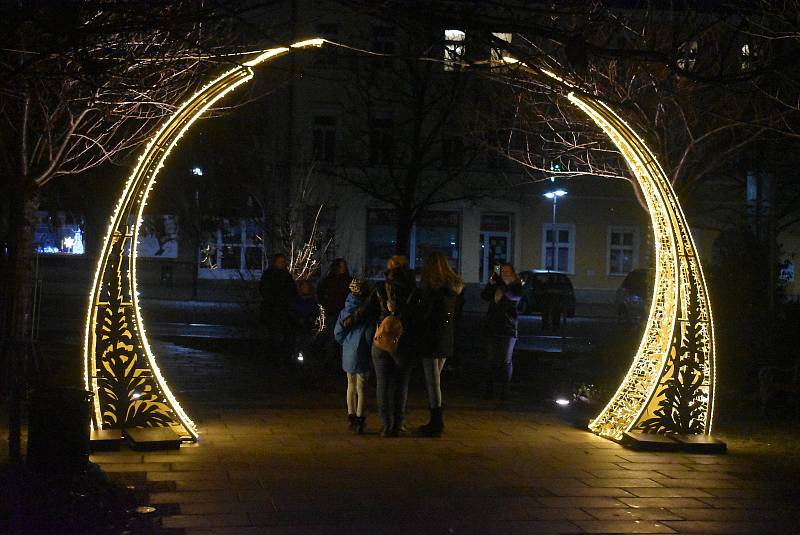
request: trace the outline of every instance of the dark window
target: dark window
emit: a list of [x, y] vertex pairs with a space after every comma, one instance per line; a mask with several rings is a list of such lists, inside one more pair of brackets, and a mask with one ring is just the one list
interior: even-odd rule
[[442, 166], [451, 168], [463, 166], [464, 152], [464, 144], [463, 139], [459, 136], [448, 136], [443, 139], [442, 144]]
[[511, 137], [511, 131], [507, 129], [503, 129], [489, 134], [487, 138], [487, 166], [491, 169], [504, 169], [508, 167], [509, 160], [507, 155], [509, 154], [509, 148]]
[[370, 147], [369, 162], [373, 165], [386, 165], [390, 164], [392, 160], [393, 146], [394, 142], [392, 128], [393, 124], [391, 119], [374, 119], [372, 123], [370, 134]]
[[335, 159], [336, 135], [336, 118], [329, 116], [314, 116], [313, 121], [312, 146], [312, 154], [315, 161], [322, 162], [333, 163]]

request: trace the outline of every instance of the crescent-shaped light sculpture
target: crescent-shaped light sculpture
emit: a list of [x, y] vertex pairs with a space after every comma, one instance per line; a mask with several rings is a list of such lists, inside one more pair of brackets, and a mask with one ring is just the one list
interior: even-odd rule
[[[644, 334], [628, 374], [606, 407], [589, 425], [600, 436], [619, 440], [626, 431], [639, 430], [653, 433], [710, 434], [714, 389], [714, 345], [711, 311], [701, 268], [687, 222], [672, 187], [644, 141], [614, 112], [597, 98], [569, 93], [568, 100], [593, 120], [618, 148], [643, 192], [650, 213], [655, 239], [656, 274], [652, 305]], [[198, 430], [174, 397], [160, 371], [148, 343], [138, 303], [136, 275], [137, 242], [143, 210], [158, 173], [176, 142], [207, 109], [235, 88], [254, 78], [253, 67], [298, 48], [321, 46], [326, 40], [316, 38], [265, 51], [251, 60], [222, 74], [196, 93], [166, 119], [143, 152], [116, 205], [101, 251], [88, 306], [84, 345], [84, 372], [86, 388], [94, 393], [92, 428], [173, 427], [183, 439], [196, 440]]]

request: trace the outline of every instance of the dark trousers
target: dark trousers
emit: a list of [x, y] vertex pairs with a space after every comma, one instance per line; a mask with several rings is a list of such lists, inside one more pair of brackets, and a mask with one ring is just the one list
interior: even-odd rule
[[559, 331], [562, 320], [562, 309], [560, 303], [552, 300], [545, 303], [543, 307], [542, 316], [542, 328], [545, 330]]
[[408, 365], [401, 363], [391, 354], [374, 346], [372, 346], [372, 356], [377, 382], [376, 394], [379, 411], [384, 426], [389, 432], [399, 430], [402, 426], [404, 421], [411, 369]]
[[487, 394], [492, 394], [494, 390], [494, 383], [499, 378], [503, 394], [507, 394], [513, 372], [513, 353], [516, 341], [516, 337], [504, 336], [489, 336], [487, 339], [487, 382], [486, 384]]

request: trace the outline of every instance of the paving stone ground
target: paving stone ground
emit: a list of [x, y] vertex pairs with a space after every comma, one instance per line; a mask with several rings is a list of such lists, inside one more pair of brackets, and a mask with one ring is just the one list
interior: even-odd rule
[[[469, 388], [451, 388], [444, 437], [380, 439], [374, 412], [368, 419], [369, 434], [357, 437], [348, 433], [338, 383], [307, 378], [275, 386], [265, 372], [248, 361], [186, 350], [163, 364], [202, 433], [201, 441], [172, 452], [141, 453], [127, 450], [93, 455], [92, 459], [115, 478], [137, 488], [144, 502], [156, 507], [154, 524], [160, 532], [195, 534], [326, 533], [680, 533], [743, 533], [800, 534], [800, 472], [796, 458], [770, 454], [737, 438], [730, 438], [728, 455], [635, 452], [564, 423], [551, 410], [518, 402], [503, 405], [468, 395]], [[420, 381], [414, 380], [409, 421], [411, 426], [425, 423]], [[162, 353], [176, 349], [162, 346]]]

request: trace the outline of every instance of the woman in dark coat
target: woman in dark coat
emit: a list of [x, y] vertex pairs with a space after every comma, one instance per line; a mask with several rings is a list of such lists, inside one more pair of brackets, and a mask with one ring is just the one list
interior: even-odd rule
[[464, 284], [462, 280], [449, 265], [445, 256], [440, 253], [433, 253], [425, 259], [421, 275], [421, 293], [418, 317], [420, 337], [418, 352], [422, 360], [430, 411], [430, 421], [419, 428], [418, 433], [423, 436], [434, 437], [440, 436], [444, 429], [442, 409], [442, 395], [440, 377], [446, 359], [452, 356], [454, 351], [454, 326], [461, 300]]
[[319, 283], [317, 289], [317, 299], [320, 305], [324, 308], [326, 319], [326, 325], [332, 332], [340, 311], [344, 308], [345, 302], [350, 292], [349, 287], [352, 279], [350, 275], [347, 263], [343, 258], [338, 258], [333, 261], [327, 274]]
[[500, 272], [493, 274], [480, 296], [489, 303], [485, 326], [485, 332], [487, 340], [487, 378], [485, 396], [488, 400], [493, 396], [495, 376], [502, 372], [501, 384], [502, 388], [500, 395], [501, 399], [506, 399], [513, 371], [513, 352], [518, 332], [518, 320], [517, 305], [522, 295], [522, 288], [521, 281], [511, 264], [504, 263], [500, 265]]
[[259, 289], [262, 297], [261, 312], [261, 317], [267, 328], [268, 344], [273, 357], [284, 362], [289, 362], [291, 345], [289, 342], [292, 336], [290, 317], [290, 308], [294, 299], [297, 295], [297, 288], [294, 280], [288, 269], [286, 256], [282, 254], [277, 254], [273, 257], [271, 266], [263, 272]]
[[376, 284], [363, 308], [351, 316], [356, 323], [363, 318], [373, 318], [378, 328], [383, 320], [389, 316], [396, 316], [402, 321], [403, 331], [397, 350], [391, 353], [383, 350], [373, 343], [372, 350], [372, 359], [376, 374], [378, 407], [383, 423], [381, 435], [385, 437], [398, 436], [404, 431], [404, 422], [411, 367], [411, 357], [414, 353], [414, 346], [416, 326], [414, 319], [416, 308], [417, 292], [414, 274], [408, 267], [408, 259], [403, 256], [394, 256], [388, 260], [385, 281]]

